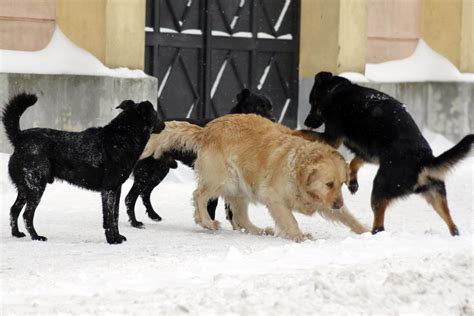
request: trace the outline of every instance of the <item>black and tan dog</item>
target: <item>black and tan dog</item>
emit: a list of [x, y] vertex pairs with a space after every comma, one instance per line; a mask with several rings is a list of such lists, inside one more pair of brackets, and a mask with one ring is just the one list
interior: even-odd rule
[[19, 94], [10, 100], [3, 111], [3, 122], [7, 136], [14, 148], [14, 152], [9, 161], [9, 174], [19, 194], [10, 211], [10, 216], [12, 235], [19, 238], [26, 235], [18, 230], [18, 216], [25, 205], [24, 219], [26, 228], [32, 239], [46, 241], [45, 237], [38, 235], [33, 224], [34, 214], [47, 185], [57, 179], [63, 180], [82, 188], [101, 192], [103, 213], [103, 224], [107, 242], [111, 244], [121, 243], [127, 239], [118, 233], [118, 213], [121, 185], [129, 176], [147, 142], [154, 127], [156, 134], [164, 128], [163, 122], [157, 120], [157, 116], [152, 104], [148, 101], [137, 104], [129, 100], [122, 102], [117, 108], [124, 110], [105, 127], [90, 128], [80, 132], [69, 132], [43, 128], [35, 128], [20, 130], [19, 121], [22, 114], [37, 101], [37, 96], [29, 94]]
[[428, 201], [449, 227], [451, 235], [458, 235], [459, 231], [451, 218], [446, 197], [444, 177], [447, 171], [468, 154], [474, 141], [474, 135], [468, 135], [452, 148], [437, 157], [433, 156], [431, 148], [403, 104], [391, 97], [376, 90], [359, 86], [346, 79], [327, 72], [320, 72], [315, 77], [315, 81], [310, 96], [311, 111], [303, 124], [312, 128], [319, 128], [324, 122], [325, 132], [315, 134], [336, 148], [343, 143], [356, 155], [351, 164], [351, 175], [350, 189], [353, 194], [358, 190], [357, 172], [364, 162], [378, 163], [380, 166], [373, 183], [371, 202], [374, 218], [372, 234], [384, 230], [384, 216], [386, 208], [394, 199], [418, 192]]
[[[127, 211], [131, 225], [138, 228], [143, 227], [143, 223], [136, 219], [134, 207], [138, 196], [141, 196], [147, 214], [149, 218], [155, 221], [160, 221], [161, 217], [155, 212], [151, 204], [150, 197], [151, 193], [155, 187], [159, 185], [169, 172], [169, 170], [177, 167], [175, 159], [192, 168], [197, 157], [195, 153], [189, 151], [171, 150], [158, 159], [150, 157], [139, 161], [133, 171], [134, 179], [134, 183], [125, 200]], [[248, 89], [243, 89], [237, 96], [238, 103], [230, 110], [229, 114], [250, 113], [258, 114], [269, 119], [274, 120], [273, 115], [273, 107], [271, 101], [263, 95], [250, 92]], [[203, 127], [213, 119], [173, 119], [179, 121], [185, 121], [192, 124]], [[207, 206], [210, 217], [214, 220], [218, 199], [211, 199]], [[232, 213], [226, 204], [227, 219], [232, 220]]]

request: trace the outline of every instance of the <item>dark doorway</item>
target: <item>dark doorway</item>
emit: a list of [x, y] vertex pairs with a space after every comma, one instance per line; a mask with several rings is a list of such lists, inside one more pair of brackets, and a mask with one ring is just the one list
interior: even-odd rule
[[298, 98], [298, 73], [300, 0], [147, 0], [146, 17], [145, 73], [159, 78], [159, 113], [162, 118], [190, 117], [195, 118], [214, 117], [225, 114], [236, 103], [235, 96], [243, 87], [269, 96], [275, 107], [275, 117], [290, 127], [296, 127]]

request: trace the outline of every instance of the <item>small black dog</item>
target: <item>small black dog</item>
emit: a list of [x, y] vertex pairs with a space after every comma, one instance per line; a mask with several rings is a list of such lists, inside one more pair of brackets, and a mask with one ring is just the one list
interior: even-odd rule
[[[133, 172], [134, 176], [134, 183], [125, 200], [127, 211], [131, 225], [138, 228], [143, 226], [143, 223], [136, 220], [134, 207], [139, 194], [145, 206], [149, 218], [155, 221], [160, 221], [161, 217], [154, 211], [150, 201], [150, 196], [152, 191], [166, 176], [170, 169], [177, 168], [176, 160], [180, 161], [187, 166], [192, 167], [196, 159], [196, 154], [192, 152], [173, 150], [163, 155], [160, 159], [156, 159], [149, 157], [139, 161], [136, 166]], [[237, 96], [238, 103], [230, 110], [229, 114], [242, 113], [254, 113], [270, 119], [274, 120], [272, 113], [273, 107], [271, 101], [266, 97], [259, 94], [252, 93], [247, 89], [243, 89]], [[175, 119], [179, 121], [185, 121], [203, 127], [213, 119]], [[215, 219], [215, 210], [217, 206], [218, 199], [208, 201], [208, 211], [211, 218]], [[227, 218], [231, 220], [232, 214], [228, 206], [226, 205]]]
[[314, 129], [325, 123], [325, 132], [316, 134], [326, 142], [337, 148], [343, 143], [356, 155], [350, 165], [351, 172], [349, 189], [353, 194], [358, 190], [357, 172], [364, 162], [380, 163], [380, 166], [373, 183], [371, 202], [374, 218], [372, 234], [384, 230], [384, 216], [386, 208], [393, 199], [415, 193], [421, 194], [448, 225], [451, 235], [459, 235], [458, 229], [451, 218], [446, 198], [444, 177], [449, 168], [468, 155], [474, 141], [474, 135], [470, 134], [449, 150], [437, 157], [433, 156], [431, 148], [403, 104], [391, 97], [376, 90], [359, 86], [346, 79], [327, 72], [320, 72], [315, 77], [315, 81], [310, 96], [311, 111], [303, 124]]
[[122, 183], [128, 178], [147, 142], [154, 126], [157, 133], [164, 128], [164, 123], [158, 120], [152, 104], [148, 101], [137, 104], [130, 100], [124, 101], [117, 107], [124, 110], [106, 126], [87, 129], [81, 132], [69, 132], [43, 128], [35, 128], [20, 130], [19, 119], [26, 109], [36, 103], [37, 99], [35, 95], [22, 93], [12, 98], [3, 110], [3, 122], [7, 136], [14, 148], [14, 152], [9, 161], [9, 174], [18, 191], [18, 196], [10, 211], [12, 235], [19, 238], [26, 235], [18, 230], [18, 216], [26, 203], [26, 208], [23, 216], [26, 228], [32, 239], [45, 241], [46, 237], [38, 236], [33, 223], [34, 213], [40, 201], [47, 184], [53, 182], [54, 178], [60, 179], [83, 188], [101, 192], [103, 213], [103, 225], [108, 244], [120, 244], [127, 239], [118, 232], [119, 201]]

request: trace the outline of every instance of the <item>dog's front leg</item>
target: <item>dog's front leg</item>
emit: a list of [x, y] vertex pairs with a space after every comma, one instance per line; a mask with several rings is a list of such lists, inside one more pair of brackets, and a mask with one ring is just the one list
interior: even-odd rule
[[276, 235], [299, 242], [312, 239], [312, 236], [309, 234], [303, 234], [299, 228], [298, 224], [291, 210], [282, 203], [267, 203], [267, 206], [271, 215], [275, 222], [276, 226]]
[[105, 230], [106, 239], [109, 244], [119, 244], [126, 240], [125, 236], [120, 235], [118, 229], [118, 209], [121, 189], [119, 188], [115, 190], [106, 190], [101, 192], [102, 201], [103, 217], [103, 227]]
[[359, 186], [358, 181], [358, 172], [360, 168], [364, 165], [365, 161], [361, 158], [358, 156], [356, 156], [351, 160], [350, 165], [350, 174], [348, 187], [350, 192], [354, 195], [358, 190]]
[[318, 209], [318, 210], [322, 216], [329, 219], [333, 221], [337, 221], [350, 228], [354, 233], [361, 234], [370, 231], [369, 228], [360, 223], [357, 219], [353, 217], [353, 216], [344, 205], [340, 210], [334, 210], [322, 207]]

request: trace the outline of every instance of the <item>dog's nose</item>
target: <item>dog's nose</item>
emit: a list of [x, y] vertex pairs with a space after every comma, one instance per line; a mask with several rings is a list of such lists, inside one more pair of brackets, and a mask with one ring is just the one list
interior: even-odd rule
[[334, 204], [333, 202], [332, 208], [337, 210], [338, 209], [342, 208], [343, 204], [343, 200], [341, 199], [336, 199], [338, 200], [334, 201]]

